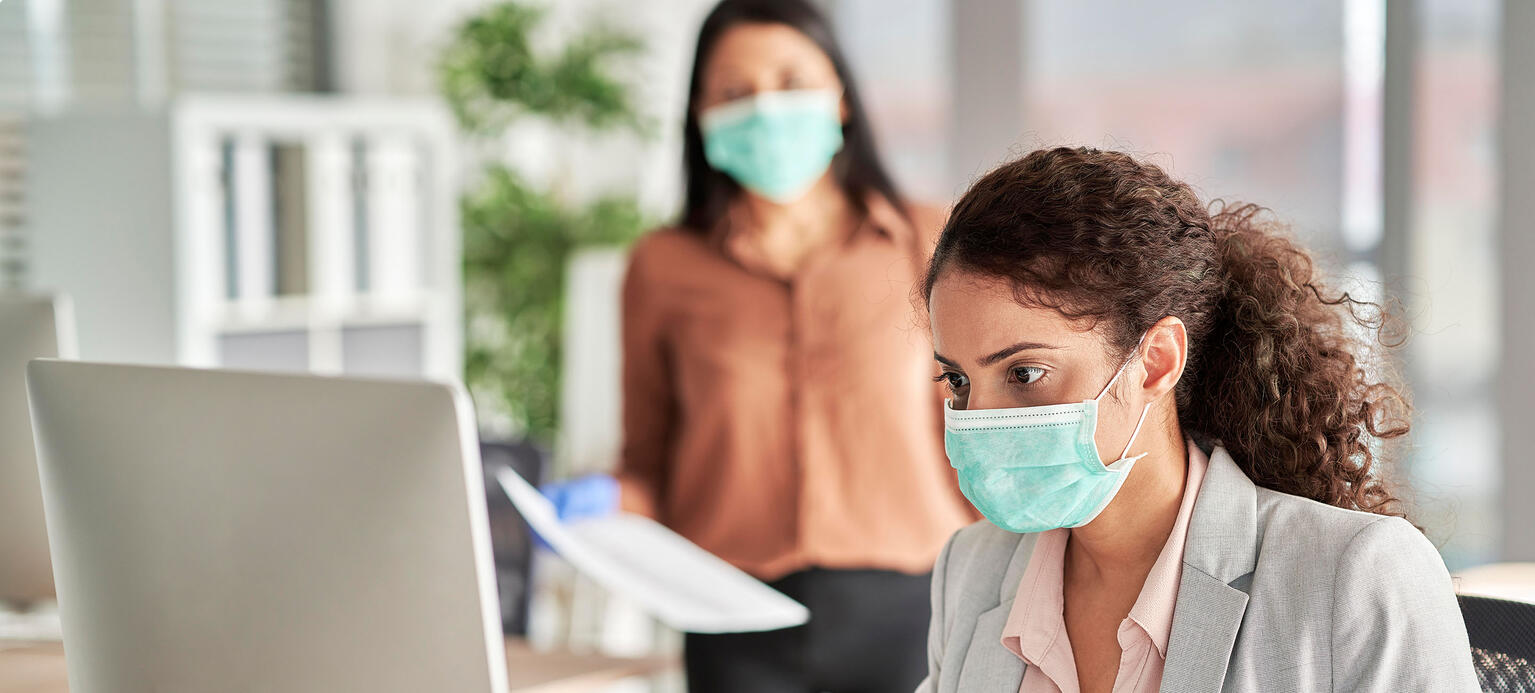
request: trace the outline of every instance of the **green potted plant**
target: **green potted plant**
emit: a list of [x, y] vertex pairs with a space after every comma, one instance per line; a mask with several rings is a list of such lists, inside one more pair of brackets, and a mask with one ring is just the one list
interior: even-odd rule
[[[582, 247], [627, 243], [646, 226], [633, 195], [616, 194], [585, 202], [573, 202], [558, 190], [538, 189], [511, 167], [489, 157], [479, 180], [462, 199], [466, 342], [465, 379], [485, 425], [497, 433], [523, 436], [544, 445], [552, 443], [558, 427], [565, 275], [570, 257]], [[546, 18], [546, 9], [515, 0], [496, 5], [462, 22], [443, 55], [438, 71], [443, 94], [466, 135], [480, 144], [494, 143], [507, 128], [529, 119], [540, 119], [573, 136], [594, 136], [619, 130], [648, 137], [648, 127], [634, 103], [631, 89], [614, 73], [616, 64], [643, 51], [639, 38], [601, 25], [585, 30], [550, 52], [536, 50], [531, 37]]]

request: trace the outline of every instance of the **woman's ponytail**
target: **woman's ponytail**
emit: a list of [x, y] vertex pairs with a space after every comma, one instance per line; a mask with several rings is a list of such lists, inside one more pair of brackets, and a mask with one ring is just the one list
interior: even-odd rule
[[1398, 343], [1381, 337], [1392, 328], [1391, 316], [1377, 305], [1323, 287], [1311, 257], [1274, 223], [1265, 221], [1262, 208], [1250, 204], [1216, 208], [1209, 221], [1225, 282], [1204, 337], [1190, 348], [1201, 353], [1201, 364], [1179, 411], [1186, 428], [1220, 441], [1257, 485], [1342, 507], [1383, 514], [1401, 514], [1397, 502], [1375, 470], [1384, 442], [1409, 433], [1409, 403], [1382, 348]]

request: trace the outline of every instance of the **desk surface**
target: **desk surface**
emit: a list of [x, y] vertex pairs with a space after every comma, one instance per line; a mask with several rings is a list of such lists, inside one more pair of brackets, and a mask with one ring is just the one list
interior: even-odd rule
[[1483, 596], [1515, 601], [1535, 603], [1535, 562], [1484, 565], [1457, 572], [1454, 577], [1457, 591], [1463, 594]]
[[[676, 666], [677, 660], [671, 657], [621, 658], [560, 652], [541, 652], [533, 650], [524, 640], [509, 639], [506, 648], [511, 691], [522, 693], [575, 693], [592, 689], [623, 678], [660, 672]], [[68, 689], [64, 654], [61, 644], [0, 641], [0, 693], [67, 693]]]

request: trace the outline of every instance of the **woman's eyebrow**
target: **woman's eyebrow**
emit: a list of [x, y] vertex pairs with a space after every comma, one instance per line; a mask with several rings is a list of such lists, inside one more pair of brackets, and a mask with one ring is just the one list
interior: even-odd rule
[[981, 358], [979, 363], [983, 368], [994, 364], [1020, 351], [1035, 349], [1058, 349], [1058, 346], [1033, 342], [1018, 342]]
[[[1033, 342], [1019, 342], [986, 356], [980, 360], [979, 365], [984, 367], [992, 365], [1020, 351], [1032, 349], [1059, 349], [1059, 346]], [[959, 365], [954, 361], [934, 351], [934, 359], [943, 364], [956, 369], [960, 369]]]

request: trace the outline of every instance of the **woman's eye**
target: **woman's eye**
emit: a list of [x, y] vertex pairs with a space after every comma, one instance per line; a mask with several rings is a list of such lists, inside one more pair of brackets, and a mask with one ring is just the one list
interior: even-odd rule
[[1013, 376], [1016, 381], [1024, 385], [1028, 385], [1036, 382], [1044, 376], [1044, 370], [1039, 367], [1018, 367], [1013, 369]]
[[751, 89], [747, 87], [739, 85], [728, 85], [718, 91], [715, 101], [719, 103], [726, 103], [738, 100], [747, 97], [751, 95]]
[[951, 392], [957, 392], [968, 385], [968, 381], [963, 375], [956, 373], [944, 373], [938, 376], [938, 380], [944, 382]]

